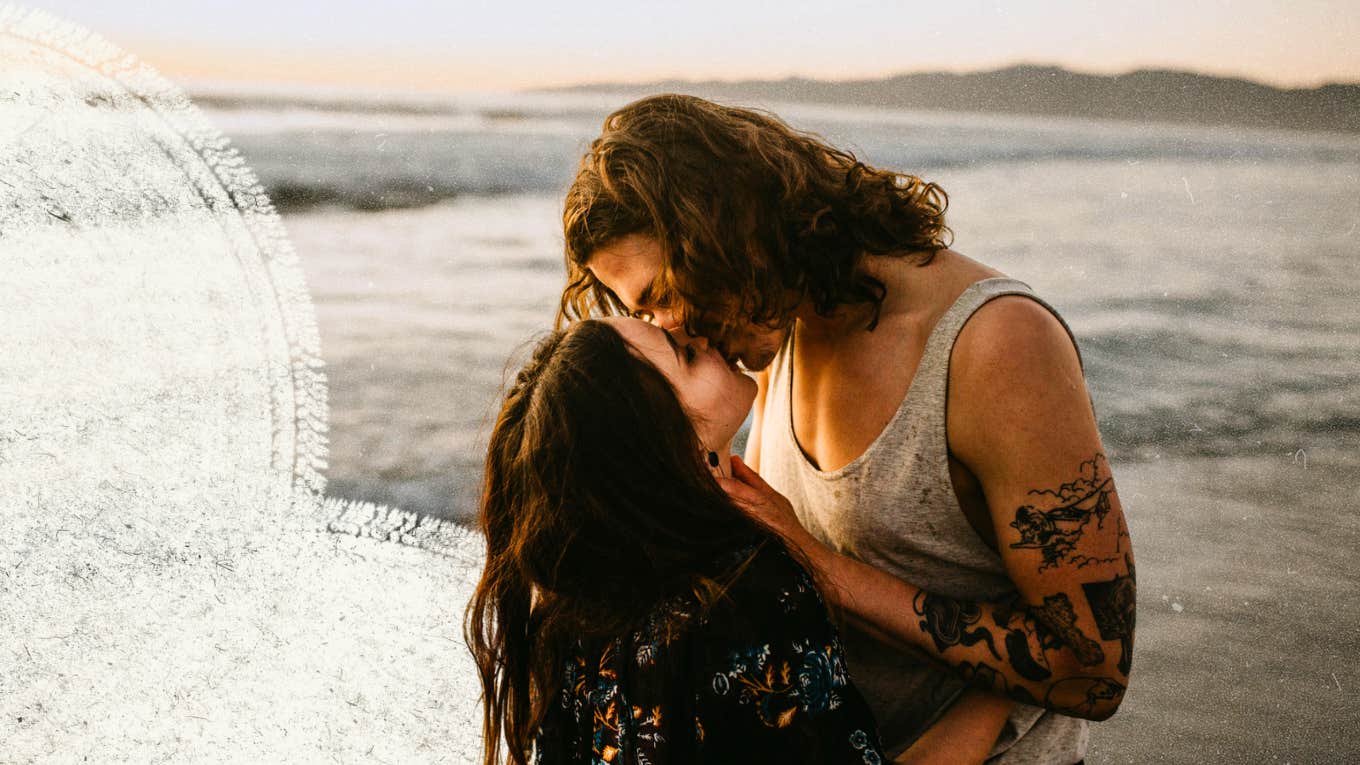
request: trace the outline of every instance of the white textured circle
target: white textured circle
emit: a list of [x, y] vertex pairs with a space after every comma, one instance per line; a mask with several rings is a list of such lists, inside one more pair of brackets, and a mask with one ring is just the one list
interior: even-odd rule
[[454, 525], [383, 507], [323, 499], [327, 410], [318, 332], [300, 267], [275, 210], [243, 160], [174, 86], [132, 57], [84, 30], [41, 12], [0, 6], [0, 503], [0, 761], [240, 762], [375, 759], [386, 761], [471, 762], [477, 752], [475, 683], [459, 637], [459, 618], [479, 565], [480, 551], [471, 536]]

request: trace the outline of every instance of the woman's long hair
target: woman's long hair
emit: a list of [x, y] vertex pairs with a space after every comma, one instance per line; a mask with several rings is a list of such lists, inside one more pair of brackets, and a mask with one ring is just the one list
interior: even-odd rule
[[872, 167], [812, 134], [795, 130], [770, 113], [722, 105], [688, 95], [662, 94], [639, 99], [610, 114], [580, 164], [565, 201], [563, 217], [568, 280], [558, 315], [558, 327], [571, 319], [606, 313], [627, 313], [621, 302], [585, 267], [597, 249], [631, 233], [656, 237], [666, 263], [656, 288], [690, 333], [720, 341], [725, 327], [744, 321], [775, 326], [786, 325], [795, 307], [806, 298], [820, 315], [828, 315], [839, 306], [859, 304], [870, 309], [872, 330], [886, 290], [882, 283], [857, 269], [864, 255], [910, 255], [925, 265], [953, 236], [943, 220], [949, 199], [943, 189], [916, 176]]
[[496, 765], [503, 735], [513, 764], [525, 764], [536, 729], [558, 691], [565, 652], [576, 639], [609, 638], [637, 627], [650, 609], [664, 598], [692, 593], [701, 607], [711, 604], [735, 574], [735, 567], [717, 571], [713, 562], [748, 543], [776, 538], [732, 503], [707, 469], [697, 434], [665, 376], [634, 353], [620, 334], [605, 321], [581, 321], [543, 339], [508, 391], [489, 440], [479, 524], [486, 540], [486, 566], [465, 615], [464, 632], [479, 671], [483, 691], [485, 764]]

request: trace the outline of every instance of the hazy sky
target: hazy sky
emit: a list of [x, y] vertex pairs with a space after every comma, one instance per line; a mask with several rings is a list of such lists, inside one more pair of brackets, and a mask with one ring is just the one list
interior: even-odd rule
[[358, 0], [31, 0], [25, 5], [46, 9], [91, 28], [174, 77], [188, 79], [307, 81], [364, 86], [492, 90], [583, 81], [804, 76], [844, 78], [926, 70], [973, 71], [1021, 62], [1058, 64], [1088, 72], [1119, 72], [1141, 67], [1176, 68], [1238, 76], [1290, 87], [1360, 81], [1360, 3], [1355, 0], [1130, 0], [1124, 3], [954, 0], [923, 2], [868, 0], [753, 2], [701, 0], [665, 3], [613, 0], [582, 2]]

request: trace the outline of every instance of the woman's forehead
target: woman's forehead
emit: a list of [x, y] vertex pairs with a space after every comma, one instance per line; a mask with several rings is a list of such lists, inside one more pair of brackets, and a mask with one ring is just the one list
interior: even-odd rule
[[664, 358], [672, 355], [671, 346], [672, 336], [663, 329], [649, 322], [629, 317], [617, 316], [613, 317], [604, 317], [598, 320], [609, 323], [620, 333], [626, 342], [638, 351], [650, 356], [654, 355]]

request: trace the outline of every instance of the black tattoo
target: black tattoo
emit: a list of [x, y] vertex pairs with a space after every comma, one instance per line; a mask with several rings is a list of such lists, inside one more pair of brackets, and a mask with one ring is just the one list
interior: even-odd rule
[[[1019, 675], [1031, 681], [1041, 681], [1050, 677], [1052, 672], [1044, 651], [1057, 646], [1056, 638], [1042, 625], [1021, 609], [1023, 604], [1018, 593], [995, 605], [993, 619], [997, 626], [1006, 630], [1004, 644], [1011, 664]], [[1011, 626], [1018, 616], [1020, 621], [1018, 628]]]
[[921, 591], [913, 600], [913, 611], [924, 618], [918, 623], [922, 630], [931, 636], [937, 649], [942, 652], [948, 647], [955, 645], [971, 646], [983, 641], [995, 657], [1002, 659], [995, 647], [991, 633], [984, 626], [971, 630], [967, 629], [981, 620], [981, 607], [974, 603], [968, 603]]
[[1007, 630], [1004, 642], [1011, 665], [1021, 677], [1037, 682], [1048, 679], [1052, 673], [1045, 651], [1070, 647], [1083, 666], [1090, 666], [1104, 662], [1104, 651], [1098, 643], [1091, 639], [1076, 626], [1076, 616], [1070, 600], [1065, 593], [1045, 597], [1043, 605], [1025, 607], [1017, 594], [995, 605], [993, 613], [995, 624]]
[[1020, 541], [1009, 545], [1013, 549], [1037, 549], [1042, 551], [1043, 561], [1039, 568], [1040, 572], [1068, 561], [1080, 567], [1093, 563], [1112, 562], [1118, 558], [1092, 558], [1074, 553], [1076, 544], [1093, 517], [1100, 529], [1111, 508], [1112, 481], [1103, 455], [1097, 453], [1092, 460], [1082, 463], [1078, 479], [1055, 490], [1031, 490], [1030, 495], [1049, 498], [1055, 506], [1043, 510], [1031, 505], [1021, 506], [1016, 512], [1014, 521], [1009, 525], [1020, 533]]
[[1096, 716], [1093, 711], [1107, 702], [1120, 700], [1125, 690], [1124, 686], [1109, 679], [1080, 677], [1066, 679], [1053, 684], [1046, 693], [1044, 706], [1080, 717], [1088, 718]]
[[1057, 635], [1061, 642], [1072, 649], [1081, 665], [1090, 666], [1102, 663], [1105, 658], [1103, 650], [1099, 644], [1090, 638], [1076, 626], [1076, 619], [1072, 603], [1065, 593], [1060, 593], [1055, 595], [1046, 596], [1042, 605], [1030, 607], [1031, 613]]
[[1041, 650], [1031, 654], [1029, 641], [1024, 633], [1018, 630], [1012, 630], [1007, 633], [1004, 642], [1012, 665], [1020, 676], [1033, 681], [1043, 681], [1052, 675], [1047, 659]]
[[1126, 552], [1125, 559], [1129, 574], [1117, 576], [1108, 581], [1082, 584], [1086, 599], [1091, 608], [1100, 636], [1104, 640], [1118, 640], [1121, 644], [1121, 652], [1118, 669], [1125, 677], [1130, 673], [1133, 638], [1136, 612], [1136, 583], [1133, 559]]
[[1023, 686], [1009, 684], [1004, 675], [994, 668], [987, 664], [963, 662], [958, 666], [966, 682], [971, 686], [999, 691], [1016, 701], [1030, 705], [1039, 706], [1040, 702]]

